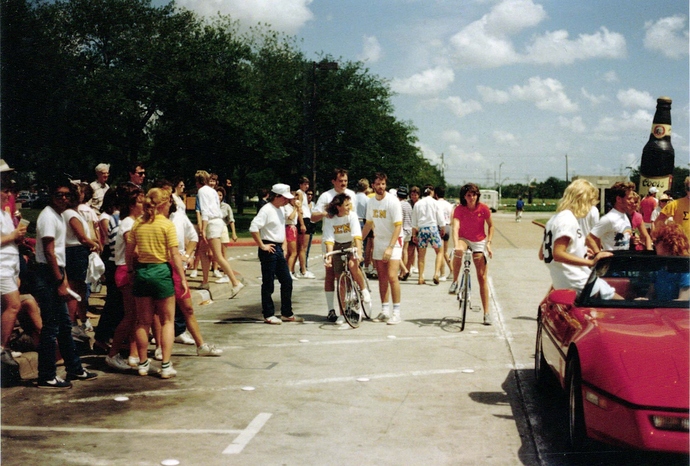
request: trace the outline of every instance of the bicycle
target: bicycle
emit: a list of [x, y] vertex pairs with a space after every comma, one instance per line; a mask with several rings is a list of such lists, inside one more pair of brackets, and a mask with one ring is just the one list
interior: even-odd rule
[[461, 322], [460, 331], [464, 331], [467, 310], [471, 308], [471, 281], [470, 268], [472, 261], [472, 251], [468, 249], [463, 253], [463, 267], [460, 285], [458, 288], [457, 298], [459, 302], [459, 309], [461, 312]]
[[[348, 266], [349, 253], [352, 253], [356, 259], [357, 253], [357, 248], [352, 247], [330, 252], [323, 257], [334, 255], [339, 255], [343, 264], [343, 270], [338, 277], [336, 284], [336, 293], [341, 314], [352, 328], [356, 328], [360, 325], [362, 318], [362, 313], [368, 319], [372, 319], [372, 306], [371, 302], [365, 303], [362, 297], [362, 291], [352, 275]], [[368, 281], [360, 264], [359, 268], [364, 278], [365, 287], [370, 291]]]

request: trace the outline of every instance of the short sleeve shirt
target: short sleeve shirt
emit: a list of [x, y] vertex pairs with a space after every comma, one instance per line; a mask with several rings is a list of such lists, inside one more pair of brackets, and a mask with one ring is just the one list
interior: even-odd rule
[[58, 266], [65, 267], [66, 263], [66, 258], [65, 241], [67, 228], [63, 217], [55, 211], [52, 207], [48, 206], [42, 211], [37, 220], [36, 229], [36, 259], [38, 263], [47, 263], [42, 238], [53, 238], [55, 254], [57, 259]]
[[[395, 229], [398, 225], [402, 226], [402, 209], [401, 204], [397, 197], [389, 193], [385, 193], [384, 199], [379, 200], [374, 197], [370, 198], [367, 205], [366, 220], [373, 222], [375, 234], [375, 241], [390, 241]], [[402, 237], [402, 228], [401, 228], [399, 237]]]
[[542, 245], [542, 251], [545, 263], [550, 273], [554, 289], [573, 289], [579, 291], [583, 289], [586, 284], [590, 271], [589, 267], [566, 264], [553, 259], [553, 247], [556, 240], [566, 236], [569, 240], [566, 250], [567, 253], [580, 257], [584, 257], [586, 253], [585, 236], [576, 217], [567, 209], [553, 216], [547, 223], [545, 227]]
[[154, 221], [149, 223], [145, 223], [141, 220], [137, 220], [132, 228], [131, 232], [127, 239], [127, 244], [136, 244], [138, 255], [138, 262], [150, 264], [162, 263], [169, 262], [169, 248], [178, 248], [178, 241], [176, 229], [172, 222], [168, 219], [161, 215], [156, 215]]
[[628, 250], [630, 247], [630, 240], [632, 236], [632, 226], [626, 214], [614, 209], [605, 214], [591, 230], [591, 234], [600, 239], [602, 245], [602, 249], [610, 251], [617, 250]]
[[323, 229], [323, 234], [322, 241], [325, 243], [345, 243], [350, 242], [357, 238], [361, 239], [362, 236], [361, 229], [358, 217], [356, 213], [351, 211], [349, 215], [341, 217], [337, 216], [324, 218]]
[[458, 233], [459, 237], [474, 242], [482, 241], [486, 238], [485, 227], [484, 225], [491, 216], [491, 212], [488, 206], [482, 203], [478, 203], [475, 209], [471, 210], [466, 206], [458, 205], [454, 211], [453, 218], [458, 219], [460, 223]]

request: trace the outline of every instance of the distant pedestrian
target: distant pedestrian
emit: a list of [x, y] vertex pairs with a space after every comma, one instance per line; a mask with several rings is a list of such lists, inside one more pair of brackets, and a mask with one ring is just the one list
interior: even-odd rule
[[438, 203], [434, 198], [434, 188], [430, 185], [426, 185], [423, 191], [421, 200], [415, 204], [412, 214], [412, 231], [413, 241], [417, 244], [418, 250], [418, 284], [422, 285], [425, 284], [424, 274], [425, 270], [426, 249], [430, 246], [434, 249], [436, 256], [433, 275], [433, 284], [438, 285], [440, 281], [440, 270], [443, 263], [443, 258], [442, 241], [441, 236], [445, 234], [445, 220], [442, 212], [440, 211]]
[[91, 207], [100, 213], [105, 193], [109, 188], [108, 182], [110, 165], [104, 163], [100, 163], [95, 168], [96, 180], [90, 183], [90, 185], [93, 190], [93, 195], [90, 202]]
[[516, 218], [516, 222], [520, 222], [522, 218], [522, 216], [524, 209], [524, 202], [521, 196], [517, 199], [516, 206], [516, 212], [515, 210]]
[[314, 225], [311, 221], [312, 202], [310, 200], [308, 195], [310, 183], [308, 178], [304, 176], [299, 179], [299, 188], [296, 192], [296, 196], [299, 200], [301, 208], [302, 218], [302, 223], [298, 226], [297, 231], [298, 239], [297, 237], [298, 257], [300, 264], [299, 270], [295, 271], [295, 276], [299, 278], [314, 279], [315, 275], [308, 268], [307, 253], [310, 242], [310, 236], [313, 235]]

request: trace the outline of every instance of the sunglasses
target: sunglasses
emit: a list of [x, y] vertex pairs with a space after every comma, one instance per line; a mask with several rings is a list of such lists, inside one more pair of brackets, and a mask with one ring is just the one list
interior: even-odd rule
[[138, 171], [140, 172], [135, 172], [135, 174], [141, 176], [143, 176], [147, 173], [144, 171]]

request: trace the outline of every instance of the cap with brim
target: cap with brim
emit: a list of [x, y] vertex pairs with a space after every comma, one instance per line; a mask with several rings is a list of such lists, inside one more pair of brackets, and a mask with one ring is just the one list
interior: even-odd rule
[[649, 189], [649, 193], [656, 194], [658, 191], [656, 187], [652, 187]]
[[9, 165], [2, 159], [0, 159], [0, 173], [5, 172], [14, 171], [14, 168], [9, 167]]
[[288, 199], [293, 199], [294, 195], [290, 192], [290, 186], [285, 184], [279, 183], [273, 185], [271, 191], [276, 194], [284, 197]]

